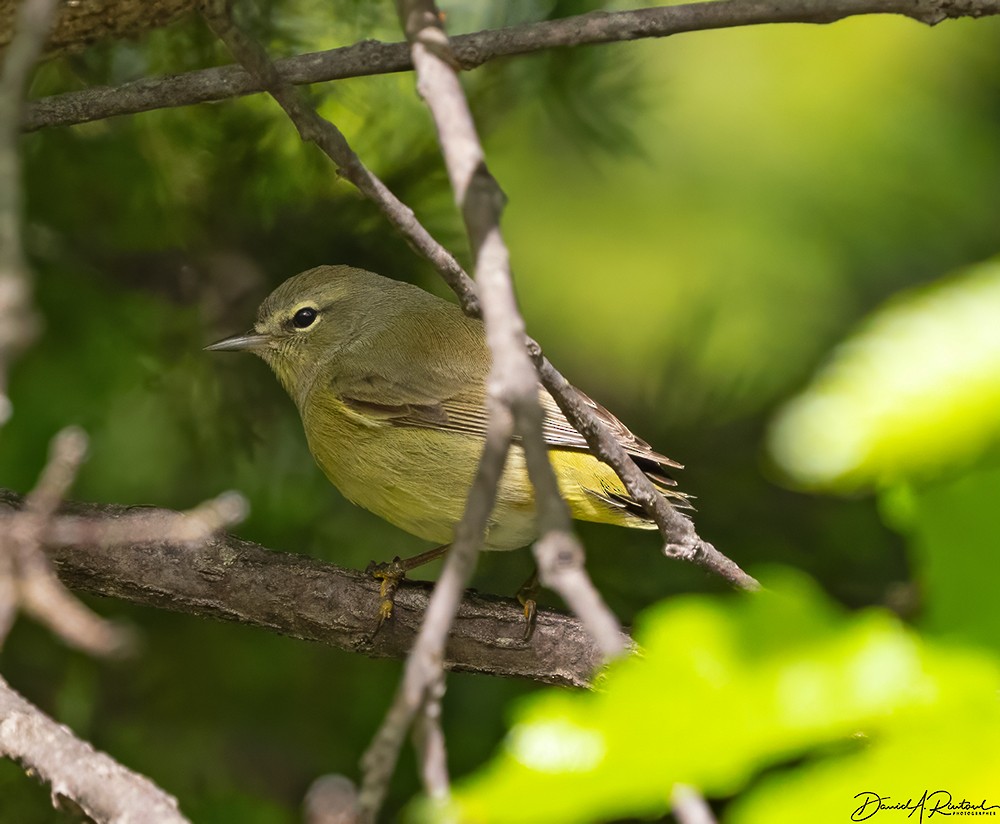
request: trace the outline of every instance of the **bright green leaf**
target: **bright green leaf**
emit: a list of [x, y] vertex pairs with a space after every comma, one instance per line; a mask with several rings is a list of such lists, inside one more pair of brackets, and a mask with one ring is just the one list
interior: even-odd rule
[[[944, 730], [953, 737], [1000, 725], [1000, 713], [995, 698], [1000, 668], [991, 657], [943, 649], [924, 642], [889, 612], [872, 610], [847, 617], [804, 579], [784, 572], [769, 579], [770, 590], [755, 596], [687, 597], [658, 605], [643, 616], [636, 635], [644, 654], [614, 664], [595, 693], [546, 692], [522, 704], [503, 748], [489, 765], [457, 786], [454, 805], [446, 810], [417, 806], [415, 820], [544, 823], [600, 821], [628, 816], [647, 816], [665, 813], [674, 783], [687, 783], [716, 798], [745, 792], [760, 772], [826, 749], [833, 755], [818, 761], [816, 782], [849, 813], [854, 794], [868, 787], [857, 778], [862, 766], [894, 752], [924, 729]], [[876, 792], [902, 792], [901, 771], [873, 771]], [[954, 773], [969, 759], [951, 747], [943, 749]], [[840, 765], [845, 781], [838, 783], [821, 770], [828, 761]], [[760, 821], [752, 794], [739, 820]], [[770, 821], [819, 820], [800, 811]], [[794, 772], [770, 780], [796, 783], [801, 777]], [[931, 740], [923, 753], [938, 762]], [[874, 744], [860, 743], [859, 732]]]
[[943, 468], [967, 463], [996, 442], [1000, 428], [1000, 262], [992, 260], [933, 286], [902, 295], [874, 314], [860, 331], [846, 341], [807, 389], [787, 405], [771, 429], [770, 450], [777, 463], [793, 480], [806, 486], [844, 490], [933, 475]]

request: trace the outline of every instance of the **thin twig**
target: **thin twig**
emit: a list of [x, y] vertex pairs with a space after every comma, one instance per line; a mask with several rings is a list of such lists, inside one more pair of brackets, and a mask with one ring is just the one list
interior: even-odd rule
[[[821, 4], [804, 0], [719, 0], [710, 2], [612, 12], [597, 11], [569, 17], [451, 37], [454, 55], [463, 69], [471, 69], [500, 58], [563, 47], [611, 43], [723, 28], [781, 23], [828, 23], [852, 16], [868, 14], [899, 14], [932, 25], [948, 18], [1000, 15], [1000, 0], [826, 0]], [[113, 87], [97, 87], [39, 99], [28, 106], [21, 124], [25, 131], [89, 122], [115, 116], [226, 99], [268, 90], [254, 73], [233, 65], [169, 76], [143, 79]], [[328, 51], [299, 55], [275, 62], [284, 82], [298, 85], [405, 71], [413, 69], [408, 42], [384, 43], [370, 40]]]
[[376, 205], [416, 251], [428, 259], [459, 297], [464, 311], [473, 316], [480, 315], [475, 285], [451, 254], [444, 249], [417, 220], [412, 210], [398, 199], [377, 176], [367, 169], [336, 126], [323, 118], [305, 102], [300, 93], [281, 76], [261, 46], [233, 23], [224, 0], [207, 0], [202, 10], [209, 25], [234, 56], [284, 110], [304, 141], [315, 143], [336, 165], [338, 174], [348, 180]]
[[48, 528], [47, 541], [64, 545], [112, 545], [124, 543], [134, 545], [169, 542], [173, 546], [193, 548], [203, 545], [221, 530], [245, 519], [248, 509], [246, 499], [236, 492], [226, 492], [185, 512], [177, 512], [137, 507], [126, 516], [115, 520], [63, 515]]
[[705, 799], [697, 790], [690, 786], [682, 784], [675, 784], [671, 793], [671, 805], [673, 814], [679, 824], [717, 824], [715, 816]]
[[143, 776], [132, 771], [73, 735], [69, 729], [51, 719], [13, 690], [0, 677], [0, 756], [14, 759], [41, 780], [51, 785], [53, 800], [70, 799], [91, 819], [98, 822], [129, 822], [133, 824], [183, 824], [188, 821], [178, 810], [177, 801]]
[[[543, 413], [538, 398], [538, 377], [527, 355], [524, 325], [514, 297], [509, 254], [499, 226], [506, 197], [486, 167], [485, 158], [438, 12], [432, 0], [400, 0], [397, 6], [412, 48], [419, 92], [432, 112], [458, 208], [463, 217], [475, 259], [476, 282], [482, 299], [486, 335], [492, 357], [489, 391], [512, 412], [515, 431], [521, 438], [526, 464], [536, 497], [541, 538], [535, 545], [544, 584], [558, 591], [573, 606], [588, 605], [576, 614], [583, 620], [608, 658], [623, 651], [618, 623], [593, 591], [584, 600], [568, 591], [568, 580], [560, 573], [571, 565], [582, 571], [582, 549], [572, 532], [569, 510], [561, 496], [542, 433]], [[572, 585], [584, 585], [578, 575]], [[559, 562], [544, 557], [558, 554]]]
[[44, 45], [45, 39], [53, 23], [59, 0], [23, 0], [16, 19], [14, 38], [2, 55], [3, 61], [0, 70], [0, 426], [7, 420], [12, 410], [6, 390], [8, 369], [13, 359], [32, 343], [38, 333], [39, 323], [31, 299], [30, 274], [24, 257], [21, 234], [21, 215], [22, 205], [20, 156], [18, 151], [19, 127], [28, 80]]
[[[528, 471], [535, 491], [541, 540], [535, 544], [544, 583], [563, 593], [608, 658], [623, 651], [619, 626], [582, 571], [582, 550], [571, 531], [568, 508], [561, 498], [542, 435], [543, 414], [538, 400], [537, 377], [526, 353], [524, 326], [514, 299], [508, 251], [498, 228], [505, 197], [486, 167], [485, 159], [436, 7], [430, 2], [401, 2], [397, 5], [412, 51], [419, 92], [431, 110], [457, 205], [463, 216], [475, 260], [475, 273], [492, 361], [488, 385], [490, 429], [501, 420], [521, 436]], [[374, 820], [385, 796], [405, 731], [411, 727], [418, 712], [433, 704], [432, 692], [442, 677], [441, 651], [453, 620], [462, 584], [461, 579], [443, 574], [432, 596], [429, 613], [407, 662], [401, 686], [363, 761], [362, 810], [367, 820]], [[472, 487], [465, 514], [479, 510], [492, 511], [498, 486], [494, 482], [489, 488]], [[422, 772], [428, 794], [442, 801], [448, 795], [447, 783], [438, 779], [439, 764], [423, 764]], [[452, 562], [472, 568], [479, 545], [479, 541], [457, 547], [463, 557], [449, 557], [444, 573]], [[568, 560], [576, 561], [572, 576], [559, 575]], [[418, 757], [439, 756], [431, 747], [420, 747]], [[588, 591], [584, 597], [566, 591], [568, 584]], [[562, 564], [547, 560], [550, 548], [557, 552]], [[482, 462], [484, 466], [492, 445], [488, 439]], [[424, 737], [440, 733], [429, 730], [424, 722]], [[510, 436], [500, 452], [505, 459]]]
[[14, 603], [5, 605], [3, 610], [7, 630], [13, 618], [8, 611], [20, 609], [48, 627], [67, 644], [95, 655], [117, 655], [130, 650], [133, 640], [129, 632], [98, 615], [72, 596], [58, 580], [50, 562], [42, 550], [46, 534], [58, 506], [73, 480], [86, 451], [86, 436], [80, 429], [69, 428], [56, 435], [52, 442], [49, 459], [34, 490], [26, 497], [23, 511], [17, 514], [0, 534], [0, 553], [9, 557], [5, 570], [13, 584]]
[[445, 740], [441, 724], [442, 699], [445, 691], [444, 678], [440, 677], [437, 682], [427, 690], [427, 697], [414, 725], [414, 741], [423, 784], [426, 789], [428, 797], [433, 801], [442, 802], [450, 798], [450, 784], [447, 763], [447, 754]]
[[455, 538], [422, 619], [417, 639], [407, 657], [402, 681], [385, 719], [362, 758], [363, 779], [359, 798], [364, 820], [371, 821], [382, 803], [403, 743], [415, 717], [425, 704], [428, 688], [440, 678], [445, 641], [454, 622], [463, 590], [472, 575], [512, 438], [513, 420], [508, 408], [490, 396], [490, 417], [485, 445], [462, 518], [455, 530]]
[[760, 590], [760, 584], [733, 561], [699, 536], [691, 520], [668, 503], [639, 468], [607, 427], [544, 355], [537, 343], [532, 340], [529, 344], [529, 350], [543, 384], [556, 401], [567, 418], [585, 439], [595, 455], [612, 467], [620, 477], [629, 493], [644, 509], [656, 523], [664, 541], [664, 554], [694, 563], [720, 576], [738, 588], [750, 591]]

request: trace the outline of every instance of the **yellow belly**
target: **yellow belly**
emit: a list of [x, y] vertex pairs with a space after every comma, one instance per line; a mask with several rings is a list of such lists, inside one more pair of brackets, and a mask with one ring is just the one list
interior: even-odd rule
[[[397, 426], [384, 421], [366, 422], [354, 414], [331, 408], [339, 402], [324, 401], [322, 414], [310, 406], [304, 410], [303, 420], [311, 452], [328, 478], [348, 499], [417, 537], [442, 545], [452, 542], [455, 527], [462, 515], [484, 442], [479, 438], [446, 431]], [[556, 449], [549, 456], [573, 518], [651, 529], [649, 521], [606, 503], [589, 490], [625, 492], [614, 471], [588, 453]], [[520, 447], [514, 446], [510, 452], [486, 535], [485, 549], [512, 550], [530, 544], [537, 536], [533, 491]]]

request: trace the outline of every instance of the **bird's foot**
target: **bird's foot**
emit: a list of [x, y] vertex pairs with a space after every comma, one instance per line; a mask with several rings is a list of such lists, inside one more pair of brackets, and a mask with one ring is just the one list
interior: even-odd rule
[[525, 620], [525, 628], [523, 638], [524, 643], [529, 642], [533, 635], [535, 629], [537, 617], [537, 604], [535, 599], [538, 593], [539, 587], [537, 568], [519, 589], [516, 596], [523, 608]]
[[379, 617], [375, 632], [379, 630], [384, 622], [390, 618], [393, 611], [395, 594], [406, 575], [407, 568], [397, 555], [391, 562], [370, 562], [365, 572], [381, 582], [380, 589]]
[[380, 592], [379, 620], [374, 633], [377, 633], [382, 624], [392, 616], [395, 594], [408, 571], [433, 561], [445, 555], [448, 549], [448, 545], [443, 545], [403, 560], [398, 555], [391, 562], [371, 562], [366, 569], [366, 573], [381, 581]]

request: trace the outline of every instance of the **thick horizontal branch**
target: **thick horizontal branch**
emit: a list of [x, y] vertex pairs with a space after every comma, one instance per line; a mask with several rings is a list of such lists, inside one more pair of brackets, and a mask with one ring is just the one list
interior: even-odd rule
[[[394, 614], [373, 637], [380, 602], [378, 582], [363, 572], [345, 569], [309, 557], [278, 552], [225, 534], [203, 546], [172, 543], [149, 543], [102, 546], [75, 545], [61, 540], [57, 523], [47, 548], [61, 579], [70, 587], [143, 605], [242, 623], [376, 657], [403, 658], [411, 647], [427, 603], [431, 584], [405, 581], [396, 593]], [[602, 658], [579, 621], [554, 610], [539, 610], [535, 635], [525, 644], [523, 608], [517, 602], [468, 592], [462, 603], [445, 654], [448, 669], [524, 678], [552, 684], [586, 686]], [[65, 538], [72, 538], [76, 516], [107, 520], [135, 513], [137, 509], [113, 505], [70, 504]], [[0, 489], [0, 508], [22, 504], [19, 495]]]
[[[774, 23], [828, 23], [860, 14], [898, 14], [932, 25], [949, 18], [1000, 15], [1000, 0], [748, 0], [719, 0], [708, 2], [607, 13], [593, 12], [576, 16], [456, 36], [450, 40], [455, 56], [462, 68], [471, 69], [495, 59], [555, 48], [664, 37], [678, 33]], [[28, 106], [21, 123], [25, 132], [51, 126], [70, 125], [157, 109], [215, 101], [264, 91], [264, 86], [239, 66], [226, 66], [164, 77], [143, 79], [115, 87], [99, 87], [39, 99]], [[412, 70], [409, 43], [365, 41], [347, 47], [292, 57], [275, 63], [284, 80], [297, 85]]]

